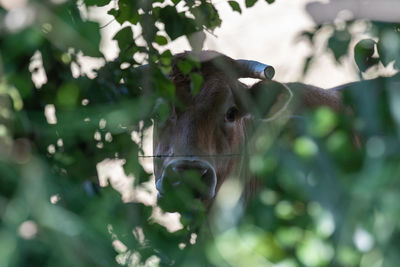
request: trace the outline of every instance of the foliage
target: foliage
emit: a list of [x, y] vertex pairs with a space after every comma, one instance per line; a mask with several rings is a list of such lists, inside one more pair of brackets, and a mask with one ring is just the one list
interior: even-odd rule
[[[125, 159], [124, 171], [135, 176], [135, 187], [147, 182], [150, 176], [139, 163], [138, 155], [143, 153], [141, 143], [132, 141], [131, 132], [141, 133], [152, 125], [151, 117], [165, 118], [168, 111], [168, 101], [174, 101], [174, 85], [164, 76], [171, 68], [172, 53], [160, 48], [180, 37], [187, 37], [198, 31], [211, 31], [222, 23], [211, 1], [174, 1], [166, 5], [163, 0], [119, 1], [108, 11], [122, 27], [114, 37], [121, 51], [116, 61], [106, 61], [99, 48], [101, 37], [99, 24], [83, 18], [82, 10], [94, 5], [106, 6], [111, 0], [57, 1], [30, 0], [26, 9], [11, 12], [0, 9], [0, 65], [0, 266], [92, 266], [135, 265], [220, 266], [267, 266], [271, 264], [286, 266], [370, 266], [375, 265], [394, 266], [398, 263], [399, 229], [399, 151], [400, 110], [399, 77], [381, 78], [367, 84], [366, 88], [355, 87], [346, 96], [346, 101], [356, 106], [350, 114], [336, 114], [325, 108], [309, 113], [302, 119], [287, 122], [279, 137], [265, 134], [255, 135], [253, 139], [256, 149], [249, 159], [250, 170], [267, 185], [245, 205], [239, 198], [229, 206], [216, 205], [204, 225], [204, 214], [182, 214], [183, 229], [172, 233], [150, 218], [154, 207], [135, 202], [125, 204], [118, 193], [110, 186], [98, 188], [96, 165], [105, 159]], [[362, 40], [355, 47], [355, 60], [361, 72], [378, 63], [386, 65], [392, 62], [398, 70], [400, 61], [398, 24], [368, 22], [371, 39]], [[348, 54], [353, 35], [349, 32], [350, 22], [343, 27], [324, 25], [304, 34], [312, 41], [322, 28], [333, 29], [327, 45], [338, 61]], [[96, 71], [96, 78], [91, 78], [82, 72], [80, 61], [82, 55], [99, 58], [105, 65]], [[192, 72], [192, 93], [198, 92], [203, 78]], [[226, 185], [231, 195], [240, 195], [243, 189], [232, 181]], [[146, 60], [152, 71], [145, 76], [138, 67]], [[357, 149], [352, 138], [354, 131], [358, 133], [363, 146]], [[186, 62], [179, 68], [190, 73], [196, 62]], [[241, 12], [241, 6], [235, 1], [228, 1], [234, 11]], [[16, 23], [14, 12], [25, 18], [24, 23]], [[45, 80], [39, 83], [35, 78], [45, 72]], [[258, 1], [245, 1], [245, 7], [252, 7]], [[270, 125], [260, 125], [260, 132], [265, 133]], [[140, 26], [141, 31], [133, 32], [132, 24]], [[54, 119], [44, 115], [54, 109]], [[185, 11], [177, 8], [177, 4], [184, 5]], [[193, 243], [194, 231], [199, 237]], [[380, 87], [379, 92], [367, 88]]]
[[[394, 68], [399, 70], [399, 50], [400, 38], [398, 34], [400, 23], [376, 21], [362, 21], [352, 20], [334, 24], [318, 25], [312, 30], [304, 32], [302, 36], [309, 40], [312, 45], [315, 46], [317, 37], [322, 33], [328, 31], [331, 33], [328, 39], [326, 48], [333, 53], [335, 59], [338, 63], [349, 54], [353, 41], [357, 41], [356, 45], [353, 45], [354, 49], [354, 59], [360, 72], [364, 72], [372, 67], [381, 64], [385, 67], [394, 62]], [[360, 28], [361, 24], [364, 31], [358, 32], [353, 28]], [[318, 55], [311, 55], [308, 60], [310, 61]], [[306, 65], [305, 72], [307, 71], [309, 65]], [[370, 36], [365, 39], [365, 35]]]

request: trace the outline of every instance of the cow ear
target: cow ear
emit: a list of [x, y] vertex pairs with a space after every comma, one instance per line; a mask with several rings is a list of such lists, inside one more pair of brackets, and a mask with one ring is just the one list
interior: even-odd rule
[[262, 81], [257, 83], [246, 90], [245, 94], [241, 96], [241, 107], [245, 109], [247, 113], [253, 114], [253, 117], [264, 120], [270, 120], [274, 119], [280, 115], [284, 112], [289, 111], [290, 105], [292, 98], [293, 94], [290, 88], [286, 85], [278, 82], [272, 81]]

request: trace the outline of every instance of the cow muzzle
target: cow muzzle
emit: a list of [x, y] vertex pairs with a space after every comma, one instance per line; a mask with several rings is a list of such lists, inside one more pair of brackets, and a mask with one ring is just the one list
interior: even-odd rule
[[203, 201], [211, 200], [215, 195], [217, 180], [215, 169], [213, 167], [209, 162], [197, 159], [184, 159], [176, 159], [171, 161], [165, 166], [161, 176], [156, 183], [156, 187], [158, 191], [158, 201], [161, 206], [168, 211], [178, 211], [182, 207], [189, 203], [193, 199], [197, 199]]

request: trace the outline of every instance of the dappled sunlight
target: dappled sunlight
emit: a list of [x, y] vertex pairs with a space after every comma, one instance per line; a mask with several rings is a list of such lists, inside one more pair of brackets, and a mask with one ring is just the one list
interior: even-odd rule
[[4, 7], [5, 9], [10, 10], [16, 8], [21, 8], [25, 6], [28, 2], [28, 0], [0, 0], [0, 5]]
[[[173, 213], [163, 212], [160, 208], [156, 206], [157, 202], [157, 192], [153, 175], [149, 181], [138, 186], [134, 186], [134, 178], [132, 175], [128, 176], [126, 175], [122, 166], [125, 164], [125, 160], [111, 159], [106, 159], [97, 164], [98, 177], [100, 186], [103, 187], [110, 185], [121, 194], [122, 200], [125, 202], [137, 202], [142, 203], [148, 206], [153, 206], [153, 210], [151, 219], [163, 226], [170, 232], [174, 232], [183, 228], [183, 227], [179, 220], [180, 218], [180, 213]], [[151, 128], [144, 132], [143, 149], [145, 155], [152, 155], [152, 128]], [[153, 159], [144, 157], [139, 159], [146, 171], [151, 172], [153, 171]], [[132, 139], [137, 143], [141, 143], [140, 135], [136, 132], [132, 132]], [[105, 122], [100, 123], [105, 126]]]
[[374, 244], [374, 240], [370, 233], [369, 233], [364, 229], [360, 228], [356, 228], [353, 238], [353, 240], [356, 246], [360, 251], [365, 252], [366, 252], [372, 249]]
[[168, 212], [164, 212], [158, 207], [154, 207], [153, 211], [152, 216], [151, 218], [156, 222], [165, 227], [166, 227], [169, 232], [174, 232], [182, 229], [183, 225], [181, 224], [180, 219], [181, 215], [180, 214], [176, 212], [172, 213]]
[[25, 239], [29, 240], [34, 238], [38, 231], [38, 229], [37, 224], [33, 221], [24, 221], [20, 226], [18, 230], [20, 236]]
[[[112, 159], [106, 159], [101, 162], [97, 164], [98, 177], [100, 186], [103, 187], [110, 185], [121, 194], [122, 200], [125, 202], [139, 202], [150, 206], [155, 205], [156, 199], [156, 194], [154, 186], [150, 186], [142, 185], [139, 187], [133, 187], [134, 180], [134, 176], [127, 176], [124, 172], [122, 166], [125, 162], [124, 160]], [[152, 179], [146, 184], [154, 184], [154, 180]]]
[[388, 0], [249, 0], [215, 1], [45, 0], [0, 0], [0, 266], [239, 266], [317, 267], [326, 266], [397, 266], [399, 241], [400, 78], [400, 30], [398, 4]]
[[100, 186], [103, 187], [110, 185], [121, 194], [121, 197], [124, 202], [138, 202], [149, 206], [153, 206], [153, 211], [151, 219], [163, 226], [170, 232], [174, 232], [183, 228], [182, 224], [178, 221], [180, 217], [179, 213], [173, 213], [163, 212], [160, 208], [156, 206], [157, 198], [157, 192], [155, 188], [154, 178], [151, 178], [149, 182], [136, 186], [133, 185], [134, 180], [134, 176], [126, 176], [122, 168], [123, 160], [114, 160], [106, 159], [97, 165], [98, 174]]
[[30, 66], [29, 64], [29, 69], [32, 74], [32, 80], [34, 83], [36, 88], [39, 89], [45, 84], [46, 84], [48, 80], [45, 71], [43, 67], [43, 63], [42, 54], [38, 51], [37, 50], [33, 56], [32, 55]]
[[53, 104], [49, 104], [45, 106], [44, 113], [45, 116], [48, 124], [57, 124], [56, 111], [55, 106]]

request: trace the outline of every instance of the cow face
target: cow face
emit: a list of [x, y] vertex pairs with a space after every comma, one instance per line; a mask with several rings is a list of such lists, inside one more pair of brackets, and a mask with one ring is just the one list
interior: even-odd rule
[[153, 144], [155, 157], [154, 164], [154, 171], [156, 179], [156, 186], [159, 193], [159, 203], [166, 203], [163, 208], [170, 211], [192, 208], [193, 203], [189, 203], [191, 199], [199, 200], [208, 208], [223, 182], [234, 173], [239, 174], [242, 168], [242, 155], [249, 118], [249, 102], [241, 101], [248, 96], [252, 97], [252, 93], [260, 91], [260, 86], [254, 86], [255, 90], [250, 90], [237, 80], [236, 61], [220, 54], [206, 53], [200, 54], [201, 67], [195, 70], [202, 75], [204, 81], [201, 89], [196, 95], [192, 94], [190, 88], [191, 84], [188, 75], [182, 74], [177, 66], [177, 62], [186, 58], [186, 54], [176, 56], [170, 77], [176, 88], [176, 104], [170, 106], [170, 114], [167, 120], [160, 122], [155, 119]]
[[[203, 77], [202, 89], [194, 96], [190, 90], [190, 79], [181, 73], [175, 65], [170, 76], [176, 87], [176, 94], [177, 104], [171, 106], [169, 118], [161, 123], [155, 119], [154, 137], [153, 141], [154, 147], [154, 155], [161, 157], [154, 159], [154, 171], [156, 179], [156, 185], [159, 192], [159, 199], [175, 194], [176, 199], [171, 201], [179, 206], [187, 199], [200, 199], [207, 207], [225, 179], [236, 170], [240, 159], [241, 148], [244, 138], [244, 119], [246, 114], [235, 100], [234, 91], [240, 89], [245, 91], [246, 87], [224, 73], [212, 61], [202, 62], [202, 66], [198, 71]], [[227, 62], [235, 62], [227, 58], [223, 59]], [[183, 55], [176, 61], [184, 59]]]

